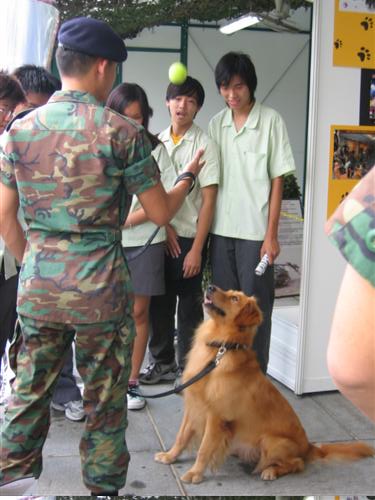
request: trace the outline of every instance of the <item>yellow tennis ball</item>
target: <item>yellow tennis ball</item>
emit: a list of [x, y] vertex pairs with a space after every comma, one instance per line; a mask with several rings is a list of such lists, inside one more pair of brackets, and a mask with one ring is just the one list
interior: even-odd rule
[[185, 65], [183, 63], [179, 62], [174, 62], [169, 68], [168, 75], [171, 83], [176, 85], [180, 85], [184, 83], [187, 77], [187, 69]]

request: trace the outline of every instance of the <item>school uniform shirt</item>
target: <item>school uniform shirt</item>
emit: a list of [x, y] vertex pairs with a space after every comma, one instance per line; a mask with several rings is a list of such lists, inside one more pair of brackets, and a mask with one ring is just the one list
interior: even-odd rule
[[265, 236], [268, 222], [269, 200], [271, 185], [271, 180], [277, 177], [293, 173], [296, 169], [285, 124], [281, 116], [274, 110], [255, 102], [253, 107], [243, 127], [237, 133], [232, 116], [232, 111], [228, 108], [224, 109], [210, 120], [208, 132], [210, 137], [219, 145], [220, 151], [221, 181], [219, 186], [215, 213], [211, 233], [222, 236], [250, 240], [262, 241]]
[[0, 273], [3, 268], [4, 275], [4, 279], [7, 280], [16, 275], [17, 275], [17, 264], [16, 260], [8, 250], [5, 246], [3, 241], [0, 237]]
[[0, 158], [0, 181], [11, 188], [18, 189], [20, 204], [27, 227], [27, 244], [20, 274], [18, 297], [18, 313], [24, 316], [59, 323], [93, 323], [122, 320], [132, 312], [133, 296], [129, 273], [121, 245], [121, 230], [130, 206], [130, 195], [140, 193], [157, 184], [160, 178], [157, 166], [151, 154], [151, 144], [142, 128], [109, 108], [105, 108], [89, 93], [65, 90], [55, 92], [46, 105], [36, 109], [23, 118], [16, 121], [3, 140]]
[[[157, 226], [149, 220], [141, 224], [123, 229], [122, 234], [122, 244], [125, 248], [130, 247], [143, 246], [155, 230]], [[167, 151], [163, 144], [159, 144], [152, 152], [152, 155], [158, 164], [160, 162], [163, 166], [163, 171], [161, 171], [161, 181], [165, 190], [168, 191], [173, 187], [173, 181], [175, 174], [175, 170], [172, 164]], [[161, 227], [152, 241], [151, 245], [166, 241], [166, 232], [164, 227]], [[137, 197], [133, 196], [132, 202], [129, 214], [136, 211], [142, 207]]]
[[[4, 274], [4, 279], [7, 280], [16, 275], [17, 275], [17, 264], [16, 260], [5, 246], [3, 239], [0, 236], [0, 273], [3, 272]], [[1, 142], [3, 135], [2, 133], [0, 136], [0, 151], [1, 149]]]
[[210, 185], [215, 185], [219, 184], [220, 178], [219, 159], [217, 146], [200, 127], [193, 123], [191, 127], [187, 130], [178, 144], [174, 144], [171, 134], [171, 126], [159, 134], [159, 138], [165, 146], [168, 152], [171, 161], [174, 168], [170, 170], [169, 163], [166, 163], [160, 155], [154, 156], [162, 173], [163, 178], [168, 182], [174, 183], [178, 175], [182, 173], [186, 166], [194, 157], [198, 149], [203, 148], [205, 152], [202, 159], [205, 163], [196, 180], [196, 184], [193, 190], [185, 199], [183, 204], [175, 216], [170, 222], [180, 236], [190, 238], [194, 238], [196, 234], [198, 216], [202, 203], [202, 198], [201, 189]]
[[[14, 276], [18, 275], [18, 270], [21, 264], [17, 262], [17, 261], [9, 251], [5, 245], [3, 240], [0, 236], [0, 273], [3, 269], [3, 276], [5, 280], [7, 280]], [[24, 230], [26, 230], [25, 223], [22, 216], [22, 212], [18, 209], [18, 218], [20, 223]]]

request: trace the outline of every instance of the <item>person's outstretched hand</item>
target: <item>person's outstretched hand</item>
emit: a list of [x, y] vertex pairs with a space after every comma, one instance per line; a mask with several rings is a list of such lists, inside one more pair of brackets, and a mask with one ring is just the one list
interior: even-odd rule
[[201, 159], [204, 153], [204, 148], [199, 148], [201, 149], [198, 149], [192, 161], [185, 167], [184, 172], [190, 172], [194, 174], [196, 177], [199, 174], [205, 163], [205, 162], [206, 161]]

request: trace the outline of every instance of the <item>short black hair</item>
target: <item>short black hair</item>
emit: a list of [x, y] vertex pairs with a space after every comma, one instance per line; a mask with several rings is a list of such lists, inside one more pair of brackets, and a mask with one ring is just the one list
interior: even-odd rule
[[133, 102], [139, 102], [142, 114], [143, 121], [142, 125], [148, 131], [149, 120], [153, 115], [153, 111], [149, 104], [147, 96], [142, 87], [135, 83], [121, 83], [112, 90], [107, 100], [106, 105], [117, 112], [123, 115], [123, 110]]
[[107, 99], [106, 106], [123, 115], [123, 110], [133, 102], [139, 102], [142, 115], [142, 124], [151, 142], [153, 149], [160, 143], [159, 139], [148, 130], [149, 124], [149, 120], [153, 115], [153, 110], [150, 106], [146, 93], [142, 87], [135, 83], [122, 83], [115, 87], [112, 91]]
[[26, 98], [23, 90], [20, 84], [16, 78], [5, 71], [0, 71], [0, 100], [9, 100], [12, 106], [16, 106], [17, 104], [25, 102]]
[[199, 108], [201, 108], [204, 102], [205, 97], [205, 93], [203, 88], [199, 81], [192, 77], [188, 76], [185, 81], [185, 82], [180, 85], [177, 85], [170, 83], [167, 88], [166, 95], [166, 100], [168, 101], [177, 97], [178, 96], [188, 96], [195, 97], [197, 101]]
[[252, 98], [253, 100], [257, 86], [257, 77], [254, 65], [249, 56], [241, 52], [229, 52], [222, 57], [217, 64], [215, 70], [215, 81], [219, 92], [222, 85], [228, 85], [232, 78], [237, 75], [244, 81], [249, 89]]
[[86, 54], [63, 47], [59, 46], [56, 51], [56, 60], [58, 68], [60, 75], [71, 77], [77, 77], [85, 75], [90, 69], [98, 58], [98, 57]]
[[26, 64], [17, 68], [13, 73], [20, 83], [25, 93], [33, 92], [40, 94], [52, 95], [56, 91], [61, 89], [61, 81], [43, 67], [30, 64]]

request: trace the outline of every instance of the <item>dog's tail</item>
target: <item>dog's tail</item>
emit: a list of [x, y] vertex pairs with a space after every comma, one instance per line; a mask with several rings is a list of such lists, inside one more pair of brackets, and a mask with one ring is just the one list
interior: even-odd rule
[[310, 444], [310, 448], [306, 460], [309, 462], [321, 459], [334, 460], [351, 461], [373, 456], [375, 455], [375, 450], [373, 447], [361, 442], [355, 442], [351, 443], [342, 443], [322, 444], [318, 445]]

